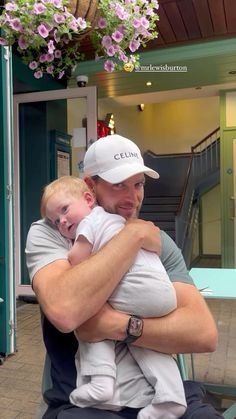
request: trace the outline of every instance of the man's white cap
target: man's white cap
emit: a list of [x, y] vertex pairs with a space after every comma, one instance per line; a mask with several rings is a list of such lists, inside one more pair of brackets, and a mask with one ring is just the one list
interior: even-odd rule
[[88, 176], [93, 176], [97, 175], [106, 181], [113, 184], [119, 183], [127, 179], [132, 176], [140, 173], [144, 173], [153, 178], [158, 179], [159, 175], [157, 172], [150, 168], [145, 166], [141, 153], [137, 145], [130, 140], [119, 135], [116, 134], [103, 137], [93, 143], [86, 152], [84, 160], [84, 174]]

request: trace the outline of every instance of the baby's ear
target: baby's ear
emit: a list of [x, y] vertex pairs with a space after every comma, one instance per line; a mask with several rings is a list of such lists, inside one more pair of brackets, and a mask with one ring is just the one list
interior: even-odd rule
[[92, 208], [96, 203], [96, 201], [93, 193], [89, 191], [85, 191], [87, 192], [84, 192], [84, 197], [86, 200], [90, 208]]

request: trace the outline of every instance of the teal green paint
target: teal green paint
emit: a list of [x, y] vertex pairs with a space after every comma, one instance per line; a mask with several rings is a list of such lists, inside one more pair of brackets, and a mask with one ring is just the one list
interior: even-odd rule
[[[139, 54], [142, 65], [151, 64], [159, 64], [172, 63], [176, 62], [180, 65], [184, 65], [186, 60], [207, 58], [213, 56], [219, 56], [234, 53], [235, 55], [236, 43], [236, 38], [232, 36], [232, 39], [217, 41], [206, 42], [192, 45], [172, 47], [168, 48], [157, 48], [153, 50], [143, 52]], [[93, 60], [90, 60], [79, 63], [74, 72], [75, 76], [79, 74], [89, 74], [104, 70], [103, 69], [104, 60], [97, 61]], [[202, 64], [200, 62], [199, 65], [203, 68]], [[130, 73], [132, 77], [134, 73]]]
[[[183, 72], [173, 71], [162, 72], [155, 70], [151, 71], [137, 72], [115, 71], [109, 74], [103, 70], [103, 60], [96, 62], [92, 60], [79, 63], [69, 83], [70, 86], [76, 86], [75, 76], [79, 74], [85, 74], [89, 76], [89, 85], [98, 85], [98, 97], [100, 98], [153, 92], [158, 92], [202, 86], [230, 83], [235, 82], [235, 76], [228, 73], [236, 68], [236, 37], [227, 39], [181, 46], [164, 48], [158, 47], [152, 50], [146, 50], [140, 54], [140, 65], [165, 66], [185, 66], [187, 70]], [[151, 81], [152, 85], [149, 90], [146, 85], [147, 80]]]
[[220, 125], [221, 129], [220, 142], [221, 168], [221, 205], [222, 223], [221, 227], [222, 243], [222, 267], [226, 268], [230, 268], [234, 267], [234, 215], [233, 211], [234, 207], [232, 198], [234, 194], [233, 173], [233, 141], [236, 137], [236, 128], [226, 128], [226, 92], [222, 92], [220, 96]]
[[20, 93], [25, 93], [35, 91], [42, 91], [60, 89], [65, 87], [64, 82], [54, 79], [50, 76], [44, 75], [42, 79], [36, 79], [33, 74], [33, 71], [28, 68], [25, 64], [23, 64], [19, 56], [13, 54], [13, 70], [14, 80], [21, 84], [22, 84], [24, 90]]
[[[6, 111], [7, 107], [7, 101], [5, 88], [7, 81], [4, 54], [4, 48], [0, 47], [0, 60], [1, 64], [0, 69], [0, 88], [2, 92], [0, 102], [0, 160], [1, 158], [0, 167], [0, 216], [1, 222], [0, 245], [0, 254], [1, 258], [0, 263], [0, 297], [3, 298], [4, 302], [0, 304], [0, 352], [4, 354], [8, 354], [10, 350], [10, 328], [9, 324], [10, 316], [10, 298], [15, 299], [13, 289], [13, 295], [10, 297], [9, 284], [9, 274], [8, 270], [9, 264], [9, 242], [8, 231], [9, 225], [8, 202], [8, 194], [7, 190], [8, 180], [8, 159], [7, 136], [7, 115]], [[12, 268], [14, 272], [14, 261]]]

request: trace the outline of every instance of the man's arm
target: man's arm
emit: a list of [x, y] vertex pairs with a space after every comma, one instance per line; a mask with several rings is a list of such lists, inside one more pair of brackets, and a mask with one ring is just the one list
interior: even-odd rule
[[75, 329], [98, 312], [103, 306], [114, 289], [133, 262], [139, 249], [143, 247], [148, 250], [160, 253], [160, 239], [157, 233], [158, 230], [152, 223], [139, 220], [134, 220], [133, 222], [129, 222], [126, 227], [96, 254], [74, 267], [69, 264], [68, 260], [64, 259], [57, 260], [48, 264], [36, 272], [33, 277], [33, 287], [40, 305], [48, 319], [60, 330], [64, 332], [68, 332]]
[[139, 346], [145, 347], [166, 353], [183, 353], [212, 352], [216, 349], [217, 341], [217, 329], [213, 318], [204, 300], [196, 288], [192, 285], [179, 282], [172, 283], [175, 287], [178, 305], [176, 309], [168, 315], [157, 319], [146, 319], [144, 322], [144, 328], [142, 337], [135, 343]]
[[[135, 343], [136, 346], [143, 347], [170, 354], [174, 353], [211, 352], [216, 349], [217, 339], [217, 332], [214, 320], [204, 300], [196, 288], [192, 285], [179, 282], [175, 282], [174, 285], [176, 291], [178, 306], [176, 310], [163, 317], [153, 319], [144, 319], [144, 325], [143, 334]], [[97, 341], [105, 339], [122, 340], [126, 338], [126, 329], [129, 317], [127, 314], [116, 312], [107, 303], [99, 313], [81, 326], [77, 332], [81, 339], [89, 341]]]
[[[135, 342], [135, 345], [145, 347], [165, 353], [171, 353], [210, 352], [215, 350], [217, 342], [217, 332], [215, 323], [211, 314], [204, 300], [194, 285], [189, 275], [181, 252], [171, 238], [161, 231], [161, 242], [162, 246], [161, 259], [174, 286], [176, 291], [177, 303], [177, 309], [164, 317], [153, 319], [145, 319], [142, 337]], [[94, 335], [90, 335], [88, 331], [94, 330], [92, 323], [88, 327], [87, 323], [80, 328], [79, 334], [80, 338], [90, 341], [94, 339], [101, 340], [106, 338], [111, 339], [123, 340], [125, 337], [125, 332], [128, 321], [128, 316], [122, 313], [113, 313], [112, 309], [106, 306], [98, 315], [98, 319], [94, 318], [90, 321], [94, 321], [99, 328], [94, 333]]]

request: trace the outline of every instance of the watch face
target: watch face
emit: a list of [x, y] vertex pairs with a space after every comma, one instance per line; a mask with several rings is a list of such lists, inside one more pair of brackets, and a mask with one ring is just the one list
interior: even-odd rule
[[136, 317], [131, 317], [129, 322], [129, 326], [128, 331], [130, 336], [131, 335], [137, 337], [141, 336], [142, 332], [143, 324], [143, 320]]

